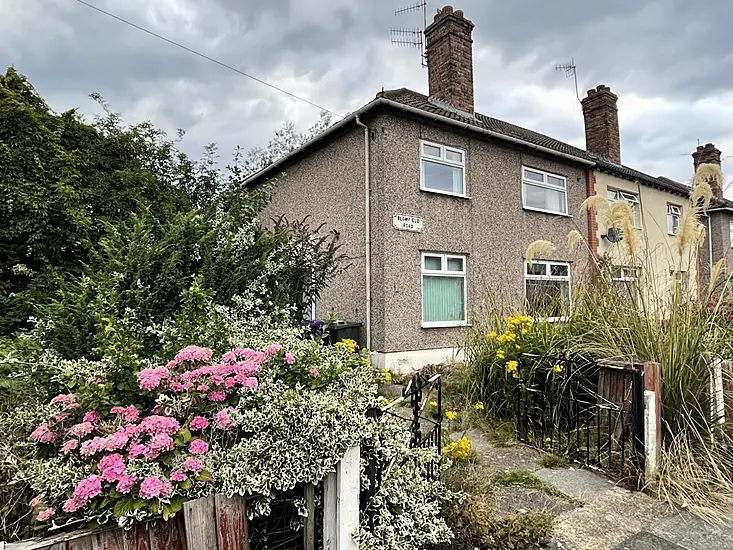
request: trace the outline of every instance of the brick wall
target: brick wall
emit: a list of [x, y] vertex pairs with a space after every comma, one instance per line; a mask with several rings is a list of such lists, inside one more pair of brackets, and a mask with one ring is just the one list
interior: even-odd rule
[[588, 90], [587, 96], [581, 101], [585, 124], [586, 148], [589, 152], [598, 153], [615, 164], [621, 164], [620, 151], [620, 136], [617, 104], [618, 96], [612, 92], [610, 88], [600, 84], [597, 88]]
[[434, 21], [425, 31], [429, 84], [429, 95], [451, 103], [456, 108], [470, 113], [474, 113], [474, 96], [472, 38], [473, 23], [465, 18], [461, 10], [454, 11], [451, 6], [446, 6], [435, 15]]

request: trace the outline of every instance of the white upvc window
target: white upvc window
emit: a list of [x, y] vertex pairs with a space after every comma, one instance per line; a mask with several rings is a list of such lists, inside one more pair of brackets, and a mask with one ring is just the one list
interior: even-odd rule
[[671, 235], [676, 236], [679, 232], [682, 210], [680, 206], [672, 203], [667, 203], [667, 224], [668, 234]]
[[733, 221], [732, 219], [729, 223], [729, 231], [730, 245], [732, 249], [733, 247]]
[[627, 202], [631, 208], [633, 224], [634, 228], [641, 229], [641, 213], [640, 202], [637, 194], [625, 191], [611, 189], [607, 189], [607, 200], [610, 202], [614, 202], [622, 200]]
[[421, 140], [420, 145], [420, 189], [433, 192], [463, 197], [467, 196], [465, 186], [465, 165], [466, 155], [464, 150]]
[[533, 316], [543, 318], [549, 321], [563, 320], [569, 316], [571, 304], [571, 265], [566, 262], [534, 261], [525, 263], [525, 298], [528, 310]]
[[467, 325], [467, 284], [466, 255], [425, 252], [421, 257], [422, 287], [422, 326], [426, 328], [462, 326]]
[[535, 210], [548, 213], [568, 215], [567, 195], [567, 181], [566, 177], [531, 168], [522, 167], [522, 189], [523, 205], [525, 209]]
[[623, 298], [628, 299], [633, 303], [638, 303], [638, 291], [639, 269], [634, 267], [613, 266], [611, 270], [611, 280], [619, 295]]

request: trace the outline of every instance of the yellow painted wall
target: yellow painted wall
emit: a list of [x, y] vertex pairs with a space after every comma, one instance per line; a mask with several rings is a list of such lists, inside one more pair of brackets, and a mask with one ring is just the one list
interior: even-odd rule
[[[640, 288], [644, 289], [652, 296], [667, 298], [673, 281], [671, 271], [687, 271], [688, 292], [696, 292], [696, 276], [697, 251], [688, 249], [681, 254], [678, 250], [678, 236], [669, 235], [667, 227], [667, 204], [672, 203], [681, 207], [681, 220], [689, 209], [689, 200], [684, 197], [600, 172], [596, 172], [596, 193], [604, 197], [609, 188], [633, 193], [639, 197], [641, 212], [641, 229], [637, 230], [639, 237], [639, 250], [637, 256], [637, 265], [641, 267]], [[602, 213], [598, 219], [599, 231], [599, 255], [607, 254], [613, 265], [630, 266], [631, 262], [626, 245], [622, 242], [613, 244], [601, 236], [606, 233]]]

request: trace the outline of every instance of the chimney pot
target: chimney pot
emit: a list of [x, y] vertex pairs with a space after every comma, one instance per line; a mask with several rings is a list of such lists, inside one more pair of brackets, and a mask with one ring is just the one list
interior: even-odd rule
[[429, 96], [448, 102], [457, 109], [470, 113], [474, 113], [474, 93], [473, 70], [472, 33], [474, 26], [472, 22], [465, 18], [462, 10], [454, 11], [452, 6], [448, 5], [438, 11], [434, 18], [434, 22], [425, 29], [426, 53], [428, 69], [429, 89]]
[[610, 87], [600, 84], [594, 89], [588, 90], [587, 95], [581, 102], [584, 119], [586, 142], [586, 147], [589, 152], [599, 154], [615, 164], [621, 164], [620, 137], [617, 102], [618, 96], [612, 92]]

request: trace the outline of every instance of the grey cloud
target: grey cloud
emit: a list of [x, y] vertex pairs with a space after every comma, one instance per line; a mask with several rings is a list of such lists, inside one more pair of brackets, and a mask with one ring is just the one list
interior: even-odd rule
[[[617, 0], [603, 3], [584, 0], [487, 2], [483, 0], [453, 1], [475, 23], [474, 48], [482, 56], [475, 66], [477, 110], [584, 146], [582, 118], [570, 84], [552, 66], [573, 56], [578, 64], [581, 90], [605, 82], [623, 98], [627, 96], [658, 97], [674, 103], [663, 114], [653, 113], [622, 125], [623, 161], [648, 172], [686, 179], [690, 160], [680, 155], [695, 147], [695, 140], [733, 142], [729, 123], [712, 109], [688, 109], [690, 101], [707, 97], [722, 107], [729, 103], [721, 95], [733, 89], [733, 41], [724, 25], [733, 18], [733, 4], [703, 0], [693, 3], [676, 0]], [[287, 117], [304, 129], [317, 118], [318, 110], [296, 102], [267, 88], [102, 15], [71, 0], [47, 0], [40, 5], [21, 0], [4, 0], [0, 6], [0, 60], [26, 74], [56, 110], [79, 106], [94, 112], [85, 95], [98, 91], [131, 122], [147, 118], [172, 133], [179, 126], [189, 131], [183, 146], [195, 153], [207, 142], [219, 142], [225, 158], [237, 143], [246, 148], [265, 142]], [[145, 0], [90, 0], [90, 2], [261, 78], [282, 84], [289, 90], [343, 114], [372, 99], [381, 87], [408, 87], [425, 92], [427, 77], [416, 52], [389, 46], [389, 27], [416, 27], [422, 22], [419, 12], [394, 17], [394, 9], [412, 3], [408, 0], [357, 2], [350, 0], [170, 0], [152, 5]], [[526, 93], [513, 98], [528, 85], [564, 91], [563, 109], [556, 112]]]

